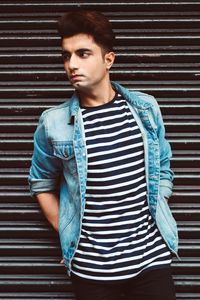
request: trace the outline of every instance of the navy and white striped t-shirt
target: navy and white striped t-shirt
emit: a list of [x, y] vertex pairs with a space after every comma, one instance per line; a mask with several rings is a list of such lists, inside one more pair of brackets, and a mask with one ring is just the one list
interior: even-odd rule
[[88, 161], [88, 169], [86, 191], [86, 203], [79, 244], [72, 262], [72, 271], [75, 275], [87, 279], [102, 281], [124, 280], [138, 275], [141, 271], [153, 268], [159, 268], [168, 267], [171, 262], [171, 255], [159, 232], [149, 211], [146, 196], [146, 186], [144, 162], [144, 155], [143, 142], [141, 133], [125, 100], [118, 93], [112, 101], [98, 107], [82, 108], [82, 114], [85, 132]]

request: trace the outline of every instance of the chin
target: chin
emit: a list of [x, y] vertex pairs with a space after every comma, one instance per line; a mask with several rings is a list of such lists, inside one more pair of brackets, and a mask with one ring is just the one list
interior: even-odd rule
[[71, 84], [75, 87], [73, 88], [80, 89], [81, 89], [82, 86], [81, 85], [79, 82]]
[[78, 82], [73, 84], [74, 88], [78, 90], [83, 91], [90, 89], [89, 85], [85, 84], [82, 83], [82, 82]]

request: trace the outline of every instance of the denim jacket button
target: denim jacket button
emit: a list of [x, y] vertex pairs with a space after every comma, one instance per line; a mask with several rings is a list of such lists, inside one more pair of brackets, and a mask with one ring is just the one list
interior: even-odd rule
[[76, 244], [72, 241], [70, 245], [72, 247], [76, 246], [74, 245]]
[[66, 148], [64, 152], [65, 157], [68, 157], [69, 156], [68, 151]]

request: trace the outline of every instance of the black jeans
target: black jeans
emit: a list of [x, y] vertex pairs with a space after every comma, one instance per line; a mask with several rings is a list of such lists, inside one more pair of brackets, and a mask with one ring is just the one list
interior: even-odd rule
[[163, 269], [156, 269], [144, 272], [132, 279], [126, 280], [119, 283], [101, 283], [90, 280], [81, 279], [80, 277], [74, 276], [72, 273], [72, 282], [76, 296], [76, 300], [175, 300], [175, 290], [170, 268]]

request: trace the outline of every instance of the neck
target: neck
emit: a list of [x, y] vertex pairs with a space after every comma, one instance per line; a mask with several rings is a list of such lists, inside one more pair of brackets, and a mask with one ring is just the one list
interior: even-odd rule
[[99, 106], [105, 104], [110, 101], [114, 98], [115, 92], [112, 87], [110, 81], [108, 81], [107, 84], [102, 85], [104, 86], [95, 87], [95, 89], [88, 91], [79, 91], [79, 94], [81, 105], [87, 107]]

